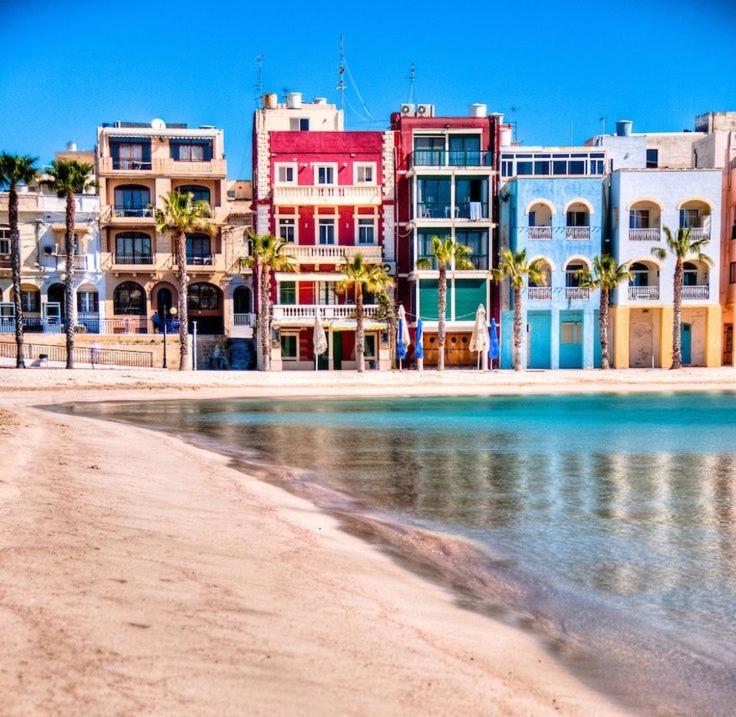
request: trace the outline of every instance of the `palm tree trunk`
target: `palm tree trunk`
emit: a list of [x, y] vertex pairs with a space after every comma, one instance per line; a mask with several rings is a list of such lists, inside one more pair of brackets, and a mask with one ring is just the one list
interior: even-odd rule
[[445, 367], [446, 320], [447, 288], [447, 284], [446, 267], [442, 266], [439, 269], [438, 294], [438, 370], [443, 371]]
[[18, 196], [14, 181], [9, 188], [8, 209], [11, 245], [12, 280], [15, 314], [15, 319], [16, 363], [16, 368], [26, 368], [24, 356], [24, 335], [23, 310], [21, 296], [21, 265], [20, 242], [18, 222]]
[[68, 192], [66, 196], [65, 274], [65, 325], [67, 358], [66, 363], [66, 369], [74, 369], [74, 349], [76, 322], [76, 307], [74, 291], [74, 284], [75, 248], [74, 244], [75, 226], [75, 204], [73, 192]]
[[600, 295], [599, 320], [599, 325], [601, 352], [601, 368], [605, 370], [610, 369], [609, 345], [608, 341], [609, 297], [609, 290], [606, 288], [600, 288]]
[[673, 327], [672, 348], [673, 357], [671, 369], [680, 369], [682, 365], [681, 336], [682, 308], [683, 260], [677, 257], [674, 276]]
[[261, 266], [261, 281], [260, 288], [262, 321], [261, 328], [262, 358], [262, 369], [265, 371], [271, 371], [271, 344], [270, 340], [271, 326], [271, 278], [270, 267], [267, 263]]
[[363, 291], [361, 282], [356, 282], [355, 288], [356, 296], [356, 348], [357, 370], [359, 374], [365, 372], [365, 358], [364, 354], [365, 348], [364, 325]]
[[522, 344], [522, 319], [523, 315], [522, 306], [522, 287], [513, 287], [514, 305], [513, 340], [513, 367], [515, 371], [522, 371], [522, 358], [521, 354]]
[[186, 258], [186, 234], [180, 231], [172, 234], [172, 240], [174, 244], [175, 259], [178, 269], [178, 309], [180, 353], [180, 371], [187, 371], [191, 369], [188, 335], [188, 282]]

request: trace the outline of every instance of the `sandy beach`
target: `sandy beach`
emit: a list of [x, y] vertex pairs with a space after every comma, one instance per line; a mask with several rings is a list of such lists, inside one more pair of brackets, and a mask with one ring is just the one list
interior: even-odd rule
[[337, 520], [287, 492], [235, 470], [224, 456], [194, 447], [174, 437], [130, 426], [50, 412], [37, 406], [73, 401], [229, 396], [367, 395], [731, 389], [734, 372], [727, 370], [592, 372], [488, 373], [469, 372], [381, 374], [183, 374], [136, 370], [61, 371], [57, 370], [0, 371], [0, 572], [0, 688], [3, 715], [55, 714], [406, 714], [609, 715], [625, 711], [569, 674], [532, 634], [459, 607], [451, 592], [405, 569], [378, 549], [340, 529]]

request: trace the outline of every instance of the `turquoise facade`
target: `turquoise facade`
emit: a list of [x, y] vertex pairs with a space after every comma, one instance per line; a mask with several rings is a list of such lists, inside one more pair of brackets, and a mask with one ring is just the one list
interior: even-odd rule
[[[538, 286], [525, 287], [523, 293], [524, 331], [522, 347], [522, 360], [527, 368], [549, 369], [566, 368], [591, 368], [600, 366], [599, 316], [599, 292], [587, 290], [579, 286], [579, 268], [592, 268], [592, 259], [602, 252], [604, 217], [603, 178], [597, 177], [517, 177], [507, 183], [501, 191], [500, 223], [501, 245], [516, 250], [526, 247], [529, 260], [542, 259], [548, 271], [546, 281]], [[503, 296], [501, 330], [501, 366], [506, 368], [512, 367], [513, 313], [513, 294], [507, 286]]]

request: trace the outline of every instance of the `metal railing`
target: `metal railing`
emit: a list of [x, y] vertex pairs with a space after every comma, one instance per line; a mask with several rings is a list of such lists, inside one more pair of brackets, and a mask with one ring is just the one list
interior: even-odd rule
[[628, 286], [628, 297], [630, 300], [645, 301], [658, 301], [660, 296], [659, 286]]
[[552, 292], [551, 287], [536, 287], [529, 286], [527, 289], [527, 293], [528, 299], [532, 301], [536, 301], [551, 300], [552, 296]]
[[590, 290], [588, 288], [578, 287], [565, 287], [565, 298], [568, 300], [585, 300], [589, 299], [590, 294]]
[[654, 228], [630, 228], [628, 238], [632, 241], [659, 241], [661, 237], [661, 232], [659, 227]]
[[[146, 317], [138, 316], [111, 318], [101, 318], [96, 314], [85, 314], [79, 313], [75, 324], [77, 333], [106, 334], [132, 334], [149, 333], [149, 323]], [[24, 332], [31, 333], [42, 333], [59, 334], [65, 332], [65, 320], [61, 318], [46, 318], [39, 316], [24, 316], [23, 321]], [[15, 318], [2, 318], [0, 322], [0, 333], [15, 333]]]
[[129, 265], [152, 265], [154, 262], [153, 254], [133, 254], [115, 253], [113, 260], [114, 264]]
[[[75, 347], [73, 354], [75, 364], [103, 365], [148, 368], [153, 368], [153, 353], [145, 351], [100, 348], [96, 347]], [[49, 362], [66, 364], [67, 352], [66, 348], [61, 346], [24, 343], [24, 358], [29, 361], [39, 360], [44, 355]], [[0, 357], [14, 359], [16, 355], [16, 347], [14, 343], [0, 343]]]
[[690, 227], [690, 236], [691, 240], [710, 239], [710, 227]]
[[552, 226], [529, 226], [527, 229], [527, 238], [530, 240], [552, 240]]
[[437, 150], [415, 150], [410, 157], [410, 165], [414, 167], [426, 166], [431, 167], [488, 167], [492, 166], [492, 153], [487, 151]]
[[237, 313], [233, 314], [234, 320], [233, 322], [235, 326], [255, 326], [256, 320], [256, 314], [252, 313]]
[[[275, 319], [313, 319], [318, 308], [323, 319], [355, 319], [355, 305], [273, 305], [273, 315]], [[377, 318], [380, 307], [377, 305], [371, 304], [364, 306], [364, 318], [371, 319]]]
[[112, 158], [112, 166], [114, 170], [125, 170], [150, 171], [152, 168], [152, 162], [149, 160], [146, 161], [138, 159], [122, 158]]
[[471, 201], [464, 202], [458, 202], [455, 207], [455, 217], [464, 219], [479, 220], [488, 218], [488, 204], [483, 202]]
[[186, 259], [187, 265], [196, 266], [209, 266], [213, 264], [213, 254], [203, 254], [193, 255], [187, 254]]
[[[40, 256], [39, 264], [45, 269], [51, 269], [55, 271], [63, 271], [66, 266], [66, 262], [67, 258], [65, 254], [47, 254], [45, 253]], [[75, 270], [86, 271], [89, 263], [87, 254], [78, 254], [73, 257], [73, 266]]]
[[567, 226], [566, 229], [566, 233], [567, 239], [576, 240], [590, 240], [590, 227], [580, 226]]
[[149, 206], [142, 208], [134, 208], [114, 207], [112, 210], [112, 215], [116, 217], [135, 217], [139, 218], [148, 217], [153, 217], [153, 208]]
[[691, 286], [682, 286], [682, 298], [687, 300], [692, 299], [705, 300], [709, 300], [709, 285], [691, 285]]

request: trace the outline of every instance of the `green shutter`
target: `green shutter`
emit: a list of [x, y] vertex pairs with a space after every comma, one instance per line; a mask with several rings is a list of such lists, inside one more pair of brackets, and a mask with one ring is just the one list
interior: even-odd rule
[[281, 282], [279, 286], [279, 296], [280, 304], [285, 305], [296, 305], [296, 284], [292, 280], [287, 282]]
[[424, 320], [438, 320], [438, 280], [421, 280], [419, 283], [419, 301], [421, 318]]
[[462, 321], [473, 321], [479, 304], [483, 304], [487, 311], [486, 300], [486, 279], [463, 279], [455, 281], [455, 320]]

